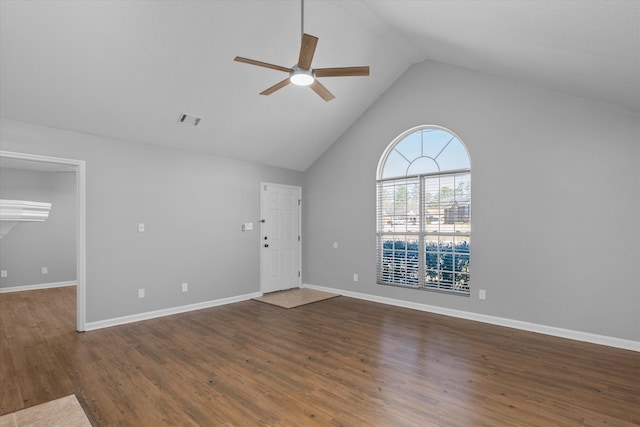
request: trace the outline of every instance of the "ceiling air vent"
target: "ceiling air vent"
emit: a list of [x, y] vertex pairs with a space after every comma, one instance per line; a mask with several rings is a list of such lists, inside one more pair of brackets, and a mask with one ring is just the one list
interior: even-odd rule
[[178, 121], [179, 123], [190, 124], [194, 126], [196, 126], [200, 123], [201, 119], [201, 117], [199, 117], [183, 113], [179, 115]]

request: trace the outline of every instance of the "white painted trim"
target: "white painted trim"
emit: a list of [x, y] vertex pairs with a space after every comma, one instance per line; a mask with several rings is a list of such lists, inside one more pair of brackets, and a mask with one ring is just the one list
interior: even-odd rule
[[76, 262], [77, 268], [77, 299], [77, 313], [76, 317], [77, 323], [76, 327], [78, 331], [84, 331], [86, 320], [86, 207], [86, 162], [82, 160], [70, 159], [0, 150], [0, 157], [64, 165], [74, 167], [76, 172], [76, 201], [77, 205], [76, 220], [76, 248], [77, 258]]
[[77, 231], [76, 240], [77, 262], [77, 279], [78, 283], [77, 290], [77, 304], [76, 327], [78, 331], [84, 331], [86, 322], [86, 252], [86, 165], [85, 161], [78, 161], [76, 168], [76, 180], [77, 216]]
[[85, 323], [85, 330], [90, 331], [110, 327], [136, 322], [177, 314], [198, 310], [249, 300], [264, 295], [260, 292], [247, 294], [215, 300], [159, 310], [120, 317], [93, 322], [89, 322]]
[[640, 352], [640, 342], [561, 328], [487, 315], [412, 302], [349, 291], [334, 288], [305, 284], [301, 287], [339, 294], [345, 296], [380, 303], [459, 318], [507, 327], [585, 342], [613, 347]]
[[59, 282], [39, 284], [20, 286], [16, 286], [0, 288], [0, 293], [7, 293], [25, 291], [37, 290], [54, 288], [72, 286], [76, 286], [76, 281], [68, 281], [64, 282]]

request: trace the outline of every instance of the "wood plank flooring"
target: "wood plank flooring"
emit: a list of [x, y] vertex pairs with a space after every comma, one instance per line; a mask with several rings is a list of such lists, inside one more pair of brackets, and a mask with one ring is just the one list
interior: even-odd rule
[[543, 426], [640, 426], [640, 353], [579, 342], [347, 298], [339, 297], [289, 310], [254, 301], [249, 301], [85, 333], [75, 333], [75, 287], [0, 294], [0, 415], [75, 393], [94, 426]]

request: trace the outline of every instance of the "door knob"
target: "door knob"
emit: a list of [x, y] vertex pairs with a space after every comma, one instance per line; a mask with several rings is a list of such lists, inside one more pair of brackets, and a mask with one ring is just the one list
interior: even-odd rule
[[266, 248], [270, 247], [268, 246], [270, 245], [265, 243], [264, 246]]

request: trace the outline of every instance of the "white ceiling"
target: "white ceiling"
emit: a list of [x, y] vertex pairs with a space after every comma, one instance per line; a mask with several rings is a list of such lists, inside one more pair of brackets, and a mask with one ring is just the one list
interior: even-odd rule
[[[321, 67], [370, 65], [371, 77], [324, 78], [320, 80], [337, 98], [327, 104], [309, 89], [289, 86], [267, 97], [257, 94], [286, 77], [282, 72], [233, 62], [236, 55], [290, 67], [297, 61], [300, 38], [300, 0], [130, 0], [126, 1], [74, 0], [0, 0], [0, 113], [3, 117], [128, 141], [176, 147], [299, 170], [307, 169], [410, 65], [428, 58], [553, 90], [621, 106], [636, 113], [640, 112], [640, 0], [305, 0], [305, 31], [320, 38], [312, 66]], [[182, 112], [203, 117], [198, 128], [177, 124], [177, 119]]]

